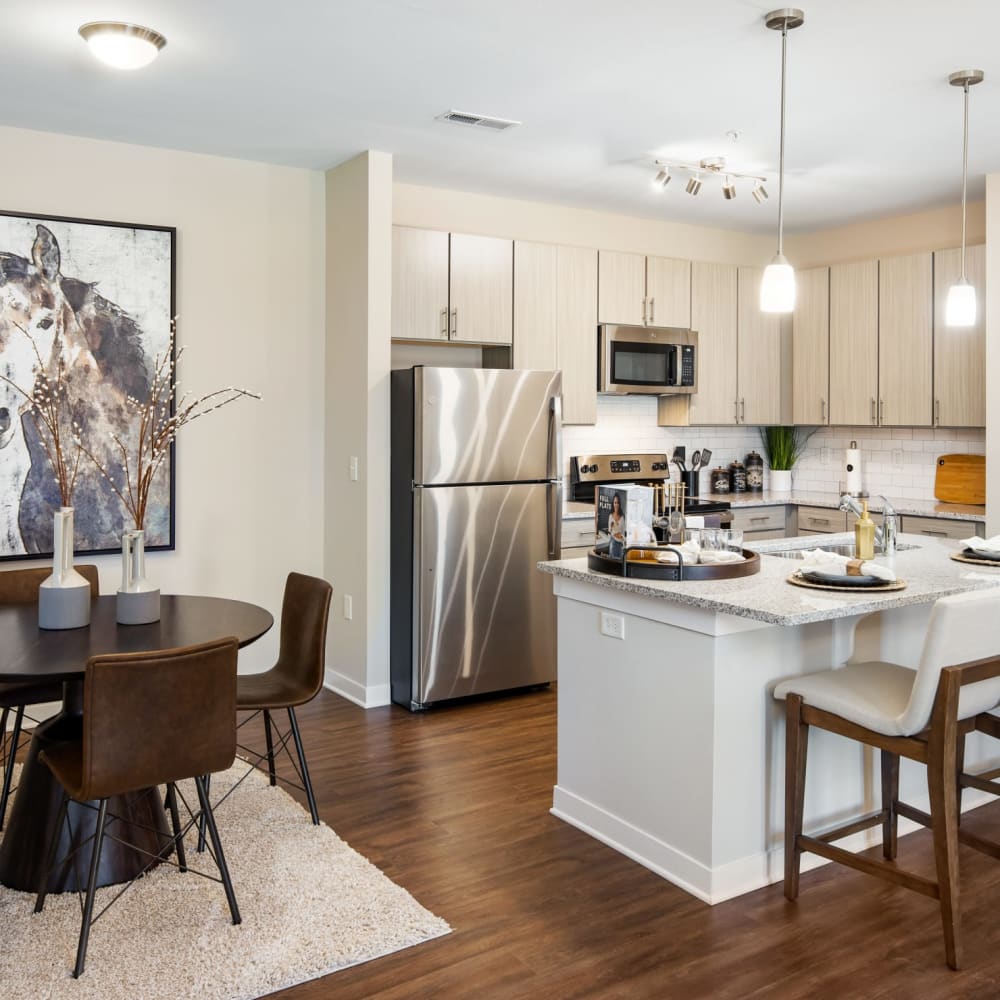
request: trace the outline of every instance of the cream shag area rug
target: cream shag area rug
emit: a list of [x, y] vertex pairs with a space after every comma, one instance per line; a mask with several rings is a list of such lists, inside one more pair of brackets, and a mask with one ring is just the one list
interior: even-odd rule
[[[269, 787], [266, 776], [256, 770], [215, 812], [243, 923], [232, 925], [222, 885], [163, 864], [135, 883], [92, 928], [85, 972], [78, 981], [71, 978], [81, 920], [76, 893], [48, 895], [42, 914], [33, 914], [34, 896], [0, 887], [0, 994], [52, 998], [135, 1000], [142, 998], [253, 998], [450, 933], [448, 924], [428, 911], [324, 825], [314, 827], [307, 812], [279, 787]], [[247, 770], [238, 762], [232, 770], [212, 777], [213, 803]], [[194, 854], [194, 832], [187, 835], [188, 865], [216, 874], [210, 854]], [[109, 887], [97, 891], [95, 914], [117, 888]], [[198, 801], [192, 782], [180, 783], [189, 804]]]

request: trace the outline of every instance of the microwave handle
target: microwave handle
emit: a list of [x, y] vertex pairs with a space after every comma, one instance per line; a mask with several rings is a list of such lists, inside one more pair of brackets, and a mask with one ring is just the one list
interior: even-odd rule
[[676, 345], [668, 345], [667, 370], [667, 382], [668, 386], [677, 386], [681, 380], [678, 371], [678, 349]]

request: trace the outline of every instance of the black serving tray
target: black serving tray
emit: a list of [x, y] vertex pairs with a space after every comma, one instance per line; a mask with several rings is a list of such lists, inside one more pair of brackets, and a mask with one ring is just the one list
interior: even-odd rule
[[[723, 580], [746, 577], [760, 572], [760, 559], [758, 553], [743, 548], [744, 561], [706, 565], [684, 563], [682, 553], [674, 546], [654, 546], [646, 544], [628, 547], [620, 559], [592, 549], [588, 554], [588, 568], [595, 571], [635, 579], [675, 581]], [[679, 563], [662, 563], [650, 560], [628, 560], [628, 553], [632, 551], [652, 551], [656, 549], [677, 552]]]

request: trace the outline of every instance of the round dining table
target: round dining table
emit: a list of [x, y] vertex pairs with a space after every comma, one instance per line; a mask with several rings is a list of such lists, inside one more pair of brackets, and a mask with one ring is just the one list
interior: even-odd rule
[[[81, 737], [84, 674], [88, 658], [100, 654], [153, 652], [192, 645], [234, 635], [242, 648], [271, 629], [274, 617], [265, 609], [245, 602], [200, 596], [162, 595], [160, 621], [143, 625], [119, 625], [116, 620], [116, 597], [103, 595], [92, 600], [90, 626], [76, 629], [51, 631], [39, 628], [37, 605], [0, 605], [0, 682], [64, 682], [61, 712], [35, 727], [0, 843], [0, 883], [16, 890], [38, 892], [45, 868], [48, 848], [58, 819], [63, 790], [38, 755], [49, 745]], [[152, 857], [162, 854], [171, 833], [158, 790], [144, 790], [112, 798], [108, 808], [122, 823], [105, 842], [98, 884], [126, 883], [140, 873]], [[56, 865], [49, 878], [49, 893], [84, 889], [89, 857], [87, 842], [96, 827], [96, 810], [71, 802], [67, 822], [60, 832], [58, 859], [83, 846], [75, 864]]]

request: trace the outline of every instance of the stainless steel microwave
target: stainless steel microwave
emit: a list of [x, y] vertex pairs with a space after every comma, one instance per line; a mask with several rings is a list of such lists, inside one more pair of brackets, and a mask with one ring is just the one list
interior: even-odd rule
[[697, 332], [688, 329], [615, 325], [601, 325], [599, 329], [598, 392], [610, 394], [691, 394], [697, 391]]

